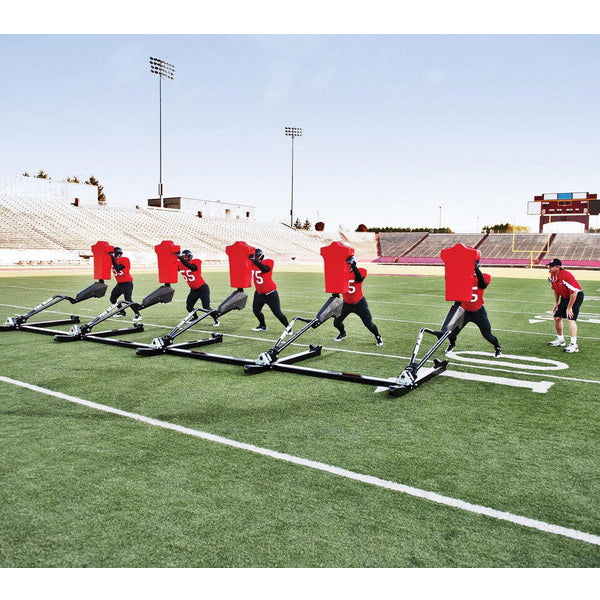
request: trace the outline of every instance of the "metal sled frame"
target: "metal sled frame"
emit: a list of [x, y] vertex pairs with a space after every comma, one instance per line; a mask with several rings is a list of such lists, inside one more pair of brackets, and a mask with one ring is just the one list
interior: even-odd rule
[[[409, 364], [405, 368], [395, 381], [388, 389], [389, 394], [396, 396], [402, 395], [418, 387], [446, 370], [449, 361], [434, 359], [434, 367], [424, 375], [419, 376], [419, 371], [438, 349], [448, 338], [454, 330], [459, 330], [463, 326], [465, 310], [460, 306], [460, 302], [455, 302], [447, 314], [440, 330], [433, 330], [426, 328], [420, 329]], [[425, 333], [433, 334], [437, 340], [431, 349], [425, 353], [421, 360], [416, 360]]]
[[[422, 328], [418, 335], [409, 364], [397, 378], [383, 378], [338, 371], [326, 370], [294, 365], [292, 364], [309, 357], [320, 355], [321, 346], [311, 346], [309, 351], [278, 360], [278, 353], [298, 336], [295, 336], [286, 343], [282, 343], [286, 333], [285, 331], [272, 349], [262, 354], [253, 364], [244, 366], [244, 373], [249, 374], [261, 373], [270, 370], [300, 374], [329, 379], [385, 387], [391, 396], [401, 396], [415, 389], [445, 371], [448, 363], [447, 359], [442, 361], [434, 359], [434, 367], [426, 373], [420, 375], [419, 371], [445, 341], [462, 320], [464, 313], [464, 309], [455, 307], [451, 308], [445, 320], [441, 331], [436, 331], [426, 328]], [[425, 333], [430, 333], [436, 337], [436, 342], [433, 347], [418, 361], [417, 357]], [[299, 335], [311, 327], [316, 327], [321, 324], [318, 319], [314, 319], [297, 334]]]
[[200, 322], [209, 316], [219, 316], [218, 310], [196, 309], [191, 312], [167, 334], [164, 336], [156, 338], [150, 344], [142, 345], [138, 345], [135, 353], [141, 356], [152, 356], [165, 353], [166, 351], [174, 349], [189, 349], [210, 344], [222, 342], [223, 334], [212, 333], [209, 338], [176, 344], [172, 344], [174, 339]]
[[78, 303], [93, 297], [100, 298], [105, 295], [107, 287], [103, 281], [97, 281], [78, 293], [75, 298], [65, 295], [55, 295], [45, 300], [25, 314], [7, 318], [6, 322], [0, 326], [0, 331], [21, 330], [28, 331], [50, 335], [65, 333], [60, 330], [50, 329], [54, 326], [69, 324], [72, 325], [80, 322], [80, 317], [77, 315], [72, 315], [68, 318], [28, 323], [30, 318], [55, 305], [64, 300], [68, 301], [72, 304]]
[[256, 360], [253, 364], [244, 366], [244, 373], [249, 374], [261, 373], [270, 370], [299, 374], [335, 380], [387, 388], [390, 396], [401, 396], [418, 387], [444, 371], [448, 365], [448, 360], [440, 361], [434, 358], [434, 368], [425, 375], [419, 376], [418, 371], [439, 347], [449, 335], [450, 331], [444, 333], [420, 361], [416, 362], [415, 357], [422, 339], [423, 333], [428, 332], [437, 336], [438, 332], [422, 329], [409, 365], [405, 369], [397, 378], [384, 378], [339, 371], [325, 370], [302, 366], [296, 366], [292, 363], [320, 354], [321, 346], [315, 347], [311, 346], [311, 350], [318, 350], [314, 353], [308, 352], [302, 353], [277, 360], [267, 365], [256, 364]]
[[[280, 366], [286, 366], [317, 356], [321, 355], [322, 345], [310, 345], [308, 350], [279, 359], [280, 353], [309, 329], [318, 327], [332, 316], [340, 316], [343, 302], [338, 296], [332, 295], [325, 303], [314, 318], [309, 319], [298, 316], [293, 318], [277, 340], [272, 348], [263, 353], [251, 364], [244, 366], [244, 372], [249, 375], [262, 373]], [[298, 320], [306, 324], [293, 335], [293, 327]], [[287, 341], [287, 336], [291, 336]]]
[[[220, 343], [223, 339], [223, 335], [219, 333], [214, 333], [208, 338], [176, 344], [172, 343], [177, 337], [197, 324], [209, 316], [217, 318], [233, 310], [241, 310], [246, 306], [247, 296], [243, 291], [239, 290], [230, 294], [219, 306], [217, 310], [205, 309], [196, 309], [191, 312], [167, 334], [164, 336], [156, 338], [148, 345], [138, 346], [136, 354], [140, 356], [152, 356], [169, 352], [172, 353], [176, 350], [188, 350], [198, 347], [215, 343]], [[230, 357], [225, 357], [229, 362]]]
[[[292, 355], [283, 358], [279, 358], [279, 354], [309, 329], [317, 327], [323, 323], [318, 318], [308, 319], [297, 316], [291, 320], [289, 324], [275, 343], [273, 347], [260, 355], [258, 359], [247, 365], [244, 368], [245, 373], [251, 375], [275, 369], [276, 365], [288, 365], [321, 355], [322, 346], [318, 345], [310, 345], [308, 350]], [[297, 320], [306, 323], [301, 329], [294, 334], [291, 334], [292, 329]], [[284, 341], [287, 336], [292, 336], [286, 341]]]
[[143, 331], [143, 324], [139, 323], [134, 323], [131, 327], [94, 332], [92, 336], [93, 328], [134, 304], [133, 302], [124, 301], [120, 301], [115, 305], [107, 309], [89, 322], [82, 325], [73, 325], [68, 333], [59, 332], [54, 335], [54, 340], [58, 342], [71, 342], [85, 339], [92, 341], [97, 341], [97, 338], [104, 338], [116, 335], [122, 335], [139, 332]]
[[160, 302], [167, 303], [171, 301], [175, 290], [166, 284], [156, 289], [143, 300], [141, 304], [128, 301], [119, 301], [86, 324], [80, 325], [73, 325], [68, 333], [61, 332], [53, 336], [56, 342], [70, 342], [84, 340], [129, 347], [135, 346], [135, 344], [126, 340], [115, 339], [111, 336], [142, 332], [144, 328], [143, 323], [134, 323], [131, 327], [101, 331], [92, 333], [93, 328], [120, 312], [130, 308], [135, 312], [139, 312]]

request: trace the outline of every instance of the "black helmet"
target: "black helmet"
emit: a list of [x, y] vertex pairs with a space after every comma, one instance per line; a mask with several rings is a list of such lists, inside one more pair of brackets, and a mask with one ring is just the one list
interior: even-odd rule
[[258, 248], [255, 248], [254, 255], [255, 260], [262, 260], [263, 257], [264, 259], [264, 254], [262, 250]]
[[191, 251], [188, 249], [186, 249], [181, 252], [182, 257], [183, 256], [187, 258], [185, 259], [191, 260], [193, 256]]
[[121, 256], [123, 253], [122, 249], [119, 247], [114, 247], [113, 251], [115, 255], [117, 255]]

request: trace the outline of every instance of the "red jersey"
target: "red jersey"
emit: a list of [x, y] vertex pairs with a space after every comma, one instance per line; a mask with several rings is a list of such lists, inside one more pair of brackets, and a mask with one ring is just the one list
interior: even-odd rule
[[[342, 295], [344, 301], [348, 304], [356, 304], [363, 298], [362, 285], [363, 282], [356, 282], [354, 278], [354, 274], [351, 270], [350, 274], [350, 278], [348, 284], [348, 292], [343, 294]], [[362, 276], [364, 281], [367, 275], [367, 271], [363, 267], [358, 269]]]
[[[472, 312], [476, 311], [482, 307], [484, 303], [483, 295], [485, 290], [478, 287], [478, 280], [476, 275], [472, 275], [472, 293], [471, 300], [466, 302], [461, 302], [461, 306], [467, 311]], [[483, 277], [486, 283], [489, 285], [491, 278], [490, 274], [484, 273]]]
[[120, 265], [124, 265], [124, 268], [120, 270], [115, 269], [113, 265], [112, 271], [118, 284], [119, 283], [134, 281], [130, 273], [130, 261], [127, 257], [121, 256], [115, 259], [115, 262]]
[[264, 273], [257, 267], [253, 264], [252, 267], [252, 278], [256, 291], [260, 294], [267, 294], [277, 289], [272, 277], [274, 265], [274, 261], [271, 259], [266, 259], [260, 262], [264, 265], [270, 267], [270, 271], [265, 273]]
[[563, 269], [560, 269], [557, 274], [549, 279], [553, 290], [558, 293], [558, 295], [564, 298], [568, 298], [572, 293], [582, 291], [582, 289], [574, 277], [570, 272]]
[[187, 283], [190, 289], [197, 289], [206, 283], [205, 282], [201, 273], [201, 267], [202, 263], [200, 259], [192, 259], [189, 263], [197, 266], [197, 270], [194, 271], [185, 266], [183, 263], [179, 263], [178, 270]]

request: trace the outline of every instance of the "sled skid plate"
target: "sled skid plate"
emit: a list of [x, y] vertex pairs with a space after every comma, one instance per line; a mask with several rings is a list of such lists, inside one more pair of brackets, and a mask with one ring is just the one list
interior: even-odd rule
[[398, 383], [390, 385], [388, 381], [388, 394], [394, 396], [400, 396], [405, 394], [420, 386], [424, 383], [430, 380], [445, 371], [448, 364], [448, 360], [440, 361], [434, 358], [434, 367], [415, 379], [414, 381], [402, 384]]
[[289, 365], [317, 356], [321, 355], [322, 346], [314, 345], [310, 345], [309, 350], [297, 353], [274, 361], [269, 363], [263, 364], [256, 362], [253, 364], [244, 366], [244, 373], [250, 375], [261, 373], [273, 369], [277, 365]]
[[135, 333], [143, 331], [143, 323], [137, 323], [132, 327], [84, 334], [82, 333], [75, 334], [61, 333], [54, 336], [54, 340], [58, 342], [69, 342], [81, 340], [97, 341], [97, 338], [111, 337], [114, 335], [125, 335], [131, 333]]
[[185, 357], [214, 362], [219, 362], [229, 364], [239, 365], [254, 364], [254, 360], [235, 357], [222, 355], [211, 354], [199, 351], [188, 349], [183, 349], [169, 346], [163, 351], [167, 354], [172, 354]]
[[223, 342], [223, 334], [217, 333], [213, 333], [210, 338], [202, 339], [197, 340], [188, 342], [184, 342], [177, 344], [173, 344], [166, 347], [170, 348], [189, 349], [206, 345]]
[[136, 351], [136, 354], [140, 356], [153, 356], [166, 353], [167, 349], [189, 349], [206, 345], [223, 342], [223, 335], [219, 333], [212, 333], [210, 338], [175, 344], [166, 344], [161, 347], [153, 346], [149, 345], [139, 346]]
[[83, 340], [88, 341], [109, 345], [125, 347], [132, 348], [137, 348], [141, 346], [146, 345], [138, 342], [129, 341], [116, 338], [100, 336], [96, 334], [88, 334], [82, 337]]
[[0, 331], [22, 330], [51, 335], [62, 333], [61, 330], [57, 330], [47, 329], [50, 327], [61, 325], [72, 325], [80, 322], [80, 317], [77, 315], [72, 315], [68, 319], [45, 321], [30, 323], [25, 322], [21, 324], [1, 325], [0, 327]]

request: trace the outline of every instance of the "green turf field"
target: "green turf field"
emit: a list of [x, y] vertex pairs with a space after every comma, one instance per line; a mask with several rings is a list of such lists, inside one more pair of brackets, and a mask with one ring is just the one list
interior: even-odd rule
[[[240, 366], [167, 355], [140, 358], [133, 349], [80, 341], [60, 345], [50, 336], [23, 331], [0, 332], [0, 458], [0, 567], [600, 567], [599, 443], [600, 387], [600, 282], [582, 281], [586, 296], [579, 322], [579, 355], [546, 346], [554, 336], [550, 314], [553, 298], [543, 272], [536, 279], [495, 277], [486, 293], [486, 308], [505, 355], [497, 360], [473, 324], [462, 332], [446, 372], [399, 399], [374, 391], [374, 387], [278, 372], [247, 376]], [[370, 275], [363, 288], [385, 343], [381, 348], [354, 315], [345, 321], [349, 337], [337, 344], [331, 320], [299, 337], [292, 353], [322, 343], [323, 354], [301, 365], [382, 377], [396, 377], [406, 365], [421, 326], [439, 328], [449, 308], [442, 277]], [[280, 335], [282, 328], [266, 308], [268, 332], [252, 332], [251, 290], [247, 308], [224, 315], [216, 331], [208, 318], [176, 341], [195, 340], [219, 330], [225, 340], [201, 350], [216, 354], [255, 359]], [[88, 276], [49, 276], [0, 278], [0, 323], [57, 293], [74, 295], [93, 281]], [[313, 317], [326, 299], [321, 273], [277, 273], [275, 277], [287, 316]], [[146, 343], [168, 332], [185, 314], [186, 285], [177, 283], [173, 302], [144, 310], [145, 330], [125, 338]], [[84, 323], [108, 307], [108, 296], [72, 305], [64, 301], [43, 314], [43, 320], [76, 313]], [[231, 292], [227, 273], [207, 272], [214, 307]], [[154, 274], [136, 276], [134, 298], [140, 300], [159, 285]], [[123, 318], [109, 323], [123, 328]], [[425, 337], [424, 350], [434, 342]]]

